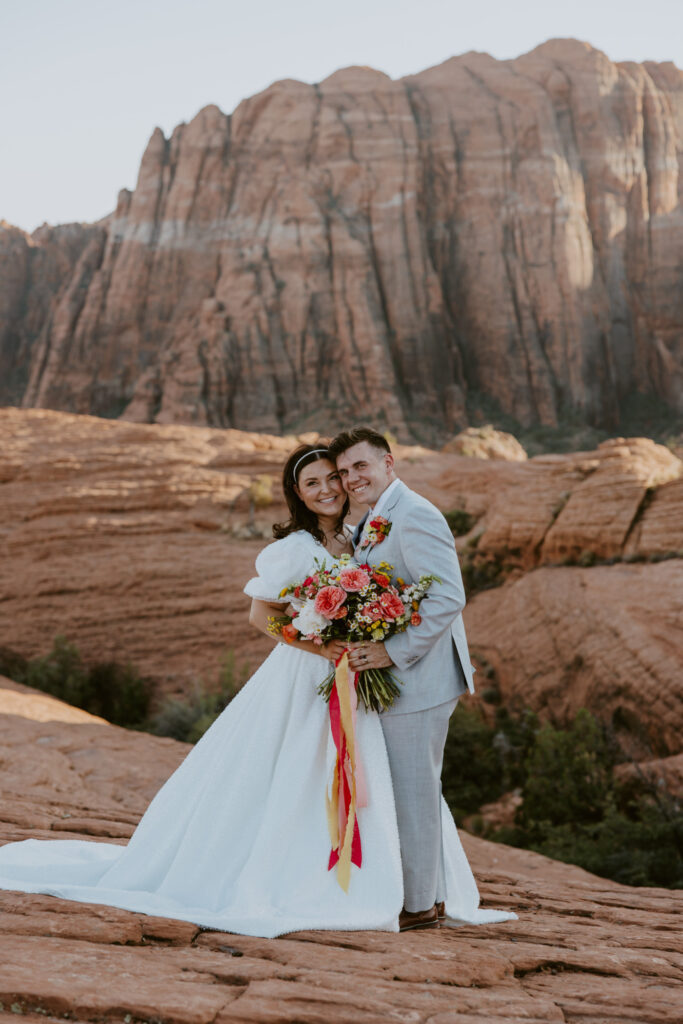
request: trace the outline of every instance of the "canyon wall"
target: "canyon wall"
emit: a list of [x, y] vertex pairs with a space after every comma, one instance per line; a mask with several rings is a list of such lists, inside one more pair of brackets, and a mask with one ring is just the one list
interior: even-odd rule
[[[53, 311], [61, 301], [65, 309], [74, 308], [74, 297], [87, 289], [94, 269], [99, 263], [106, 238], [105, 228], [95, 225], [69, 224], [53, 227], [45, 224], [31, 235], [0, 220], [0, 405], [17, 404], [25, 393], [29, 376], [37, 360], [39, 376], [43, 371], [42, 358], [49, 350], [49, 339], [54, 329]], [[36, 344], [41, 335], [40, 356]]]
[[[470, 52], [400, 81], [368, 68], [347, 68], [312, 86], [288, 79], [241, 103], [230, 117], [211, 105], [166, 138], [157, 128], [143, 157], [136, 189], [121, 192], [116, 211], [90, 238], [55, 297], [4, 401], [143, 422], [182, 423], [275, 432], [328, 429], [362, 416], [402, 437], [434, 442], [495, 409], [524, 425], [578, 422], [615, 428], [636, 391], [683, 413], [683, 206], [683, 72], [671, 64], [614, 63], [584, 42], [556, 39], [513, 61]], [[43, 284], [36, 280], [23, 302], [31, 318]]]

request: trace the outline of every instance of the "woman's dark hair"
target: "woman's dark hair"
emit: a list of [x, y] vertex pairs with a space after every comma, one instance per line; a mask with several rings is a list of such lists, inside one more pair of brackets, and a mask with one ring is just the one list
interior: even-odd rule
[[[290, 454], [284, 467], [282, 481], [283, 492], [290, 514], [290, 521], [273, 524], [273, 537], [280, 539], [298, 530], [305, 530], [323, 545], [327, 542], [325, 536], [318, 524], [318, 519], [315, 513], [308, 509], [296, 492], [295, 487], [303, 469], [313, 462], [325, 459], [333, 462], [327, 447], [324, 443], [319, 445], [301, 445]], [[338, 533], [342, 533], [344, 520], [349, 510], [349, 500], [347, 496], [335, 527]]]

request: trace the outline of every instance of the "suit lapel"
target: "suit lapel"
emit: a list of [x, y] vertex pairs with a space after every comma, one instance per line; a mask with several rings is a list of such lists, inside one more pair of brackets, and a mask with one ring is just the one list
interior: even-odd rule
[[352, 542], [354, 549], [357, 549], [362, 533], [365, 523], [368, 517], [369, 512], [366, 513], [361, 520], [357, 525], [354, 531], [352, 538]]
[[[362, 556], [366, 561], [369, 559], [370, 553], [374, 551], [376, 546], [371, 546], [365, 549], [361, 552], [358, 547], [361, 539], [364, 526], [370, 514], [369, 509], [368, 511], [355, 529], [353, 536], [353, 541], [355, 557]], [[391, 522], [391, 513], [402, 497], [408, 489], [407, 487], [401, 480], [392, 494], [386, 507], [381, 509], [379, 515]]]
[[408, 488], [402, 481], [400, 481], [392, 494], [388, 506], [380, 513], [391, 522], [391, 512], [404, 494]]

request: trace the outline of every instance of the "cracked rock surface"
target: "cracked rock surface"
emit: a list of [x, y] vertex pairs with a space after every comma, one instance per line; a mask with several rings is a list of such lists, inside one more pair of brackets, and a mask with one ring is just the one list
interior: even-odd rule
[[[228, 648], [254, 668], [272, 647], [268, 639], [246, 625], [249, 603], [241, 588], [253, 574], [256, 555], [270, 537], [270, 524], [288, 518], [278, 485], [285, 456], [300, 440], [316, 441], [317, 433], [286, 437], [177, 425], [141, 425], [51, 411], [0, 408], [0, 641], [28, 659], [48, 653], [58, 632], [76, 644], [86, 661], [127, 660], [153, 680], [157, 693], [186, 694], [198, 677], [212, 684]], [[415, 447], [397, 447], [399, 476], [443, 510], [463, 510], [472, 522], [467, 533], [456, 538], [462, 564], [493, 568], [501, 585], [479, 592], [469, 589], [464, 618], [481, 691], [485, 671], [493, 671], [503, 699], [527, 705], [562, 722], [584, 705], [606, 720], [638, 721], [626, 748], [639, 759], [668, 756], [682, 754], [683, 712], [678, 683], [683, 656], [683, 464], [670, 450], [643, 437], [605, 441], [595, 451], [536, 457], [523, 462], [486, 461]], [[261, 476], [271, 477], [273, 503], [255, 511], [256, 538], [247, 531], [249, 487]]]
[[[201, 930], [191, 924], [42, 896], [0, 891], [0, 1019], [7, 1020], [182, 1024], [265, 1022], [272, 1024], [383, 1024], [388, 1021], [416, 1024], [474, 1024], [486, 1020], [502, 1024], [525, 1021], [589, 1024], [678, 1024], [683, 988], [683, 893], [621, 886], [541, 856], [462, 835], [485, 905], [515, 909], [520, 920], [486, 927], [449, 925], [437, 931], [396, 934], [369, 932], [303, 932], [272, 940]], [[0, 841], [63, 836], [124, 843], [152, 795], [185, 756], [186, 745], [120, 729], [7, 680], [0, 680]]]

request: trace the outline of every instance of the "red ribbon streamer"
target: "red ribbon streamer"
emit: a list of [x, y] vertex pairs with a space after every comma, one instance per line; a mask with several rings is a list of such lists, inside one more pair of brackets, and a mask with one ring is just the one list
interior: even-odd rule
[[[356, 772], [358, 759], [355, 738], [355, 694], [357, 683], [357, 672], [350, 680], [348, 673], [348, 657], [345, 651], [336, 664], [335, 683], [332, 689], [329, 704], [330, 728], [337, 753], [332, 785], [332, 794], [328, 801], [328, 821], [333, 844], [328, 863], [328, 871], [339, 865], [337, 875], [340, 886], [346, 891], [349, 883], [350, 863], [360, 868], [362, 864], [362, 846], [356, 810], [358, 805]], [[366, 802], [362, 792], [361, 805]], [[350, 857], [348, 846], [350, 839]]]

